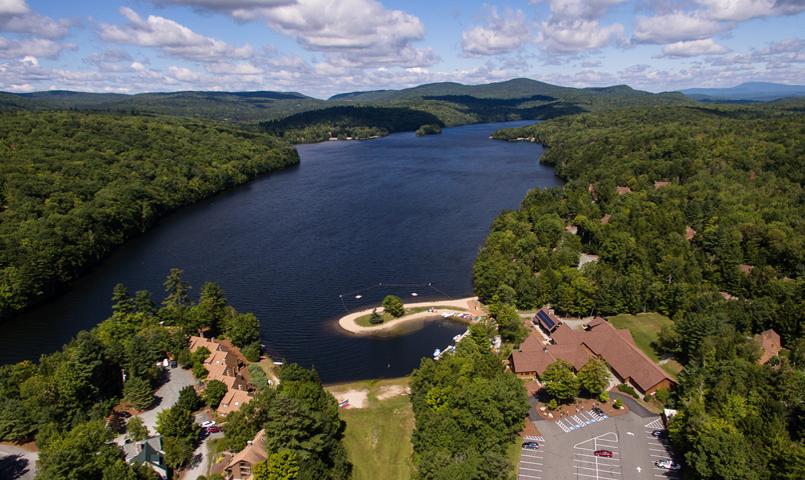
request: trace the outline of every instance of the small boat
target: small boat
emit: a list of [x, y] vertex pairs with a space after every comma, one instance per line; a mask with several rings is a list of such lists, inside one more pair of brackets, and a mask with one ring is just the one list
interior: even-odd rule
[[353, 298], [358, 299], [362, 298], [362, 295], [354, 295], [356, 296]]
[[455, 336], [454, 335], [453, 340], [455, 342], [459, 342], [463, 337], [464, 336], [460, 334]]
[[437, 348], [438, 349], [435, 349], [433, 353], [433, 357], [434, 359], [438, 359], [439, 358], [441, 354], [441, 350]]
[[418, 296], [418, 293], [414, 292], [413, 293], [412, 291], [411, 296], [416, 297]]
[[349, 405], [349, 401], [348, 399], [339, 403], [339, 408], [344, 408], [348, 406]]

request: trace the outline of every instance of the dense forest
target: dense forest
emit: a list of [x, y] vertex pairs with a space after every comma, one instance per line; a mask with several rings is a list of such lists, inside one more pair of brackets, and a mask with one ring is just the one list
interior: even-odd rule
[[396, 108], [357, 106], [339, 106], [298, 113], [282, 119], [261, 123], [260, 128], [295, 143], [312, 143], [334, 138], [366, 139], [395, 132], [414, 131], [424, 124], [444, 125], [435, 115], [421, 111], [405, 108]]
[[262, 174], [298, 163], [298, 156], [293, 148], [271, 136], [207, 122], [143, 116], [88, 114], [70, 112], [50, 113], [4, 113], [0, 122], [0, 317], [8, 316], [46, 298], [103, 258], [115, 247], [152, 226], [157, 219], [176, 208], [205, 198], [216, 192], [244, 183]]
[[490, 348], [490, 331], [479, 324], [472, 326], [470, 335], [459, 343], [454, 354], [444, 356], [438, 361], [423, 359], [420, 367], [413, 372], [411, 382], [411, 399], [416, 418], [416, 427], [413, 435], [414, 461], [417, 468], [417, 478], [434, 480], [473, 479], [506, 479], [511, 477], [512, 471], [508, 451], [521, 428], [529, 407], [525, 390], [514, 374], [505, 370], [500, 359]]
[[[215, 283], [204, 283], [196, 300], [190, 295], [191, 286], [182, 279], [182, 270], [172, 269], [166, 278], [164, 296], [159, 307], [148, 291], [128, 292], [125, 286], [117, 285], [112, 294], [113, 314], [90, 331], [82, 331], [61, 351], [41, 356], [39, 364], [28, 361], [0, 366], [0, 441], [24, 442], [35, 439], [40, 452], [36, 479], [51, 480], [144, 480], [153, 478], [153, 472], [126, 464], [120, 449], [109, 440], [127, 430], [112, 407], [123, 404], [146, 410], [156, 404], [153, 390], [166, 380], [166, 372], [156, 363], [167, 357], [175, 359], [182, 368], [191, 368], [198, 378], [206, 375], [197, 352], [189, 353], [188, 336], [203, 331], [208, 335], [227, 339], [240, 349], [249, 360], [257, 360], [260, 353], [260, 323], [253, 314], [239, 312], [230, 306], [221, 288]], [[226, 446], [239, 452], [260, 428], [266, 428], [266, 451], [287, 456], [299, 471], [299, 479], [347, 479], [351, 470], [342, 442], [344, 426], [339, 418], [335, 399], [323, 389], [316, 373], [295, 365], [286, 365], [280, 371], [280, 387], [254, 382], [256, 397], [239, 412], [230, 414], [226, 427]], [[156, 429], [163, 437], [166, 464], [175, 470], [187, 465], [200, 441], [199, 428], [192, 414], [204, 405], [191, 385], [182, 390], [176, 403], [159, 414]], [[208, 382], [203, 400], [208, 401], [207, 394], [215, 380]], [[135, 428], [130, 420], [127, 435], [132, 437]]]
[[[675, 325], [662, 331], [657, 348], [685, 363], [679, 386], [669, 402], [681, 412], [671, 424], [671, 440], [682, 455], [688, 479], [755, 479], [802, 478], [805, 473], [805, 331], [805, 221], [801, 215], [805, 208], [805, 116], [802, 102], [783, 102], [776, 105], [745, 107], [663, 107], [630, 109], [556, 119], [539, 125], [497, 132], [496, 139], [532, 139], [548, 146], [542, 161], [553, 165], [567, 184], [561, 188], [530, 191], [518, 211], [504, 212], [496, 221], [473, 269], [476, 292], [487, 301], [495, 297], [527, 309], [549, 303], [565, 314], [582, 316], [658, 311], [672, 316]], [[758, 349], [751, 335], [771, 328], [778, 332], [788, 350], [780, 362], [770, 366], [757, 365]]]

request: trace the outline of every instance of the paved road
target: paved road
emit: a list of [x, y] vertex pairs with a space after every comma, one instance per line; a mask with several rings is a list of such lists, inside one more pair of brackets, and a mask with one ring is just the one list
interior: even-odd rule
[[38, 458], [38, 454], [10, 445], [2, 444], [0, 447], [0, 479], [5, 480], [33, 480], [36, 472], [36, 463]]
[[195, 451], [191, 463], [191, 468], [185, 471], [181, 476], [181, 480], [197, 480], [200, 476], [208, 474], [207, 473], [210, 456], [209, 443], [209, 439], [223, 438], [224, 434], [220, 432], [211, 434], [203, 441]]
[[156, 421], [158, 413], [174, 405], [178, 399], [179, 391], [186, 386], [197, 384], [191, 372], [181, 368], [167, 369], [169, 377], [168, 381], [159, 388], [155, 394], [157, 403], [155, 407], [139, 415], [152, 434], [156, 432]]

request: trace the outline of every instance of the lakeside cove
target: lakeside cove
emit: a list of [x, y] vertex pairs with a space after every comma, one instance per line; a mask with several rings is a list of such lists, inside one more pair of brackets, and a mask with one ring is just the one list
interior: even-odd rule
[[417, 320], [448, 318], [443, 314], [456, 313], [457, 309], [469, 314], [469, 318], [463, 318], [458, 315], [450, 315], [449, 317], [469, 324], [473, 318], [486, 312], [477, 297], [467, 297], [460, 299], [441, 301], [407, 303], [403, 305], [406, 310], [414, 312], [374, 325], [361, 325], [360, 319], [369, 316], [374, 312], [383, 313], [384, 309], [380, 306], [350, 313], [341, 317], [337, 322], [340, 329], [354, 334], [365, 335], [383, 334]]

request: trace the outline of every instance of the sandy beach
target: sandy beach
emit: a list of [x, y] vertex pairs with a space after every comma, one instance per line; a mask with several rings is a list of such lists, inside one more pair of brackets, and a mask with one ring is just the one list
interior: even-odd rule
[[357, 334], [371, 334], [388, 331], [415, 320], [438, 317], [443, 312], [459, 309], [465, 310], [474, 316], [482, 314], [483, 311], [477, 297], [466, 297], [468, 298], [444, 301], [438, 301], [411, 303], [404, 304], [405, 309], [410, 309], [420, 307], [435, 307], [435, 312], [424, 311], [408, 315], [376, 325], [370, 326], [361, 326], [356, 323], [356, 319], [371, 313], [376, 309], [378, 313], [383, 313], [383, 307], [375, 307], [348, 314], [340, 318], [338, 323], [341, 328], [349, 332]]

